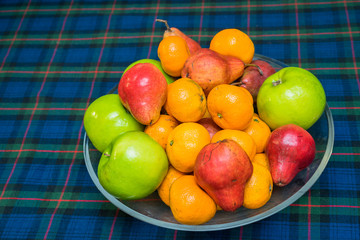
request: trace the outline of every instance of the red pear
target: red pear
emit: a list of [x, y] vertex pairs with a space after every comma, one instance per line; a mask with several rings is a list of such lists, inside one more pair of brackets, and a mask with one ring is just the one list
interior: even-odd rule
[[246, 67], [242, 76], [240, 79], [240, 82], [236, 84], [247, 89], [251, 94], [253, 97], [255, 103], [256, 101], [258, 93], [258, 92], [265, 79], [276, 72], [276, 70], [268, 63], [264, 61], [260, 60], [255, 60], [247, 67]]
[[288, 124], [275, 129], [271, 134], [266, 149], [266, 153], [269, 160], [270, 168], [274, 184], [281, 187], [290, 183], [299, 172], [311, 164], [315, 157], [315, 142], [312, 136], [304, 129], [294, 124]]
[[225, 56], [218, 53], [212, 50], [204, 48], [202, 48], [194, 54], [189, 57], [185, 63], [184, 67], [181, 73], [181, 77], [187, 77], [193, 80], [199, 84], [203, 89], [206, 95], [216, 86], [222, 84], [227, 84], [231, 83], [237, 79], [243, 74], [244, 70], [244, 63], [240, 59], [230, 56]]
[[249, 178], [251, 177], [253, 169], [251, 162], [245, 151], [241, 148], [239, 144], [232, 140], [226, 139], [215, 143], [211, 143], [205, 146], [199, 153], [196, 160], [194, 170], [194, 174], [197, 182], [214, 200], [224, 211], [234, 211], [242, 206], [244, 198], [244, 191], [245, 185]]
[[201, 49], [201, 48], [200, 44], [185, 34], [177, 28], [173, 27], [169, 27], [169, 26], [166, 20], [158, 19], [156, 19], [156, 21], [161, 22], [163, 22], [166, 26], [167, 29], [164, 31], [163, 38], [165, 38], [169, 36], [178, 36], [182, 38], [186, 41], [190, 54], [190, 55], [194, 54], [197, 50]]
[[166, 100], [167, 88], [167, 83], [165, 78], [161, 71], [154, 65], [150, 63], [138, 63], [126, 71], [123, 75], [118, 86], [118, 93], [121, 101], [125, 108], [128, 109], [135, 119], [142, 124], [147, 125], [151, 125], [159, 119], [161, 110]]

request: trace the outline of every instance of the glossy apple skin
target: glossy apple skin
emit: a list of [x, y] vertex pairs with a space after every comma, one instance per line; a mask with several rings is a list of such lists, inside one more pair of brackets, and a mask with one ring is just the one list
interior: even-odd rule
[[131, 131], [122, 134], [115, 138], [113, 142], [105, 149], [101, 157], [98, 167], [98, 177], [101, 184], [108, 192], [118, 198], [126, 200], [144, 198], [156, 190], [164, 178], [168, 170], [168, 160], [164, 149], [154, 140], [148, 135], [141, 131]]
[[272, 130], [287, 124], [295, 124], [300, 126], [306, 130], [309, 128], [320, 118], [324, 111], [326, 103], [326, 98], [324, 88], [318, 79], [310, 72], [304, 69], [296, 67], [288, 67], [280, 70], [266, 79], [260, 88], [257, 99], [257, 107], [260, 118], [268, 124]]
[[144, 128], [144, 126], [135, 120], [135, 119], [124, 107], [121, 103], [118, 94], [108, 94], [98, 98], [90, 104], [85, 113], [83, 121], [84, 121], [84, 127], [86, 131], [87, 135], [92, 143], [98, 151], [103, 152], [106, 148], [116, 136], [127, 131], [132, 131], [137, 130], [142, 131]]
[[214, 200], [224, 211], [234, 211], [242, 206], [244, 198], [244, 193], [245, 185], [249, 178], [251, 177], [253, 169], [251, 161], [244, 150], [233, 140], [226, 139], [215, 143], [211, 143], [205, 146], [199, 153], [196, 160], [194, 170], [194, 175], [197, 182]]
[[167, 83], [165, 78], [159, 69], [151, 63], [139, 63], [136, 64], [123, 74], [118, 85], [118, 92], [121, 102], [130, 112], [137, 121], [144, 125], [152, 125], [159, 119], [162, 107], [165, 104], [167, 92]]
[[139, 63], [150, 63], [157, 67], [163, 74], [168, 84], [169, 84], [175, 81], [175, 78], [167, 74], [162, 68], [160, 61], [152, 59], [141, 59], [132, 63], [124, 70], [123, 75], [127, 72], [130, 68]]
[[274, 184], [281, 187], [285, 186], [291, 182], [297, 174], [299, 172], [311, 164], [315, 158], [316, 150], [315, 142], [312, 136], [304, 129], [294, 124], [288, 124], [274, 130], [271, 134], [265, 151], [268, 158], [272, 177]]
[[251, 94], [253, 97], [255, 103], [256, 101], [258, 93], [258, 92], [265, 79], [275, 73], [276, 71], [270, 64], [264, 61], [260, 60], [255, 60], [250, 64], [254, 64], [258, 66], [261, 70], [263, 74], [261, 75], [258, 68], [254, 66], [250, 66], [245, 68], [244, 73], [240, 79], [240, 86], [246, 88]]

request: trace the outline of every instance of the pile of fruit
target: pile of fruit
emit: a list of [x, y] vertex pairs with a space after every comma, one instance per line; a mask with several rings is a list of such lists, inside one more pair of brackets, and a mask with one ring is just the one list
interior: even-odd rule
[[203, 48], [195, 41], [176, 28], [170, 28], [164, 20], [157, 20], [164, 22], [167, 28], [158, 47], [158, 56], [160, 61], [152, 59], [143, 59], [135, 62], [126, 68], [118, 85], [118, 94], [107, 94], [95, 100], [87, 109], [84, 118], [84, 126], [89, 138], [97, 150], [103, 152], [98, 167], [98, 178], [103, 187], [114, 196], [124, 200], [141, 199], [156, 191], [163, 202], [170, 207], [174, 217], [178, 222], [185, 224], [202, 224], [213, 218], [217, 211], [235, 211], [241, 207], [252, 209], [259, 208], [265, 205], [271, 197], [274, 185], [283, 187], [290, 183], [297, 173], [308, 166], [315, 157], [315, 141], [307, 131], [322, 115], [326, 102], [325, 93], [319, 80], [307, 70], [295, 67], [287, 67], [277, 72], [269, 63], [261, 60], [254, 60], [254, 45], [249, 36], [237, 29], [225, 29], [217, 33], [211, 41], [209, 48]]

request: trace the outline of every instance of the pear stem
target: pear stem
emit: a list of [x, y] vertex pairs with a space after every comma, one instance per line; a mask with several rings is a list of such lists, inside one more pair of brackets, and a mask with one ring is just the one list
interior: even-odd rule
[[255, 64], [245, 64], [245, 68], [251, 66], [256, 67], [258, 70], [261, 76], [265, 75], [263, 73], [263, 72], [259, 66]]
[[155, 21], [164, 23], [167, 29], [167, 31], [173, 32], [172, 31], [169, 26], [167, 22], [167, 20], [159, 19], [155, 19]]
[[241, 80], [240, 82], [235, 82], [231, 83], [231, 85], [238, 86], [242, 84]]
[[104, 153], [105, 156], [110, 157], [110, 154], [106, 153]]

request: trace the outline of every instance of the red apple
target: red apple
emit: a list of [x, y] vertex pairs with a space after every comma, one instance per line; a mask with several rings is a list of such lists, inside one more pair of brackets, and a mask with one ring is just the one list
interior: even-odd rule
[[304, 129], [294, 124], [288, 124], [274, 130], [271, 134], [266, 149], [266, 153], [269, 160], [270, 168], [274, 184], [281, 187], [290, 183], [299, 172], [311, 164], [315, 157], [315, 142], [312, 136]]

